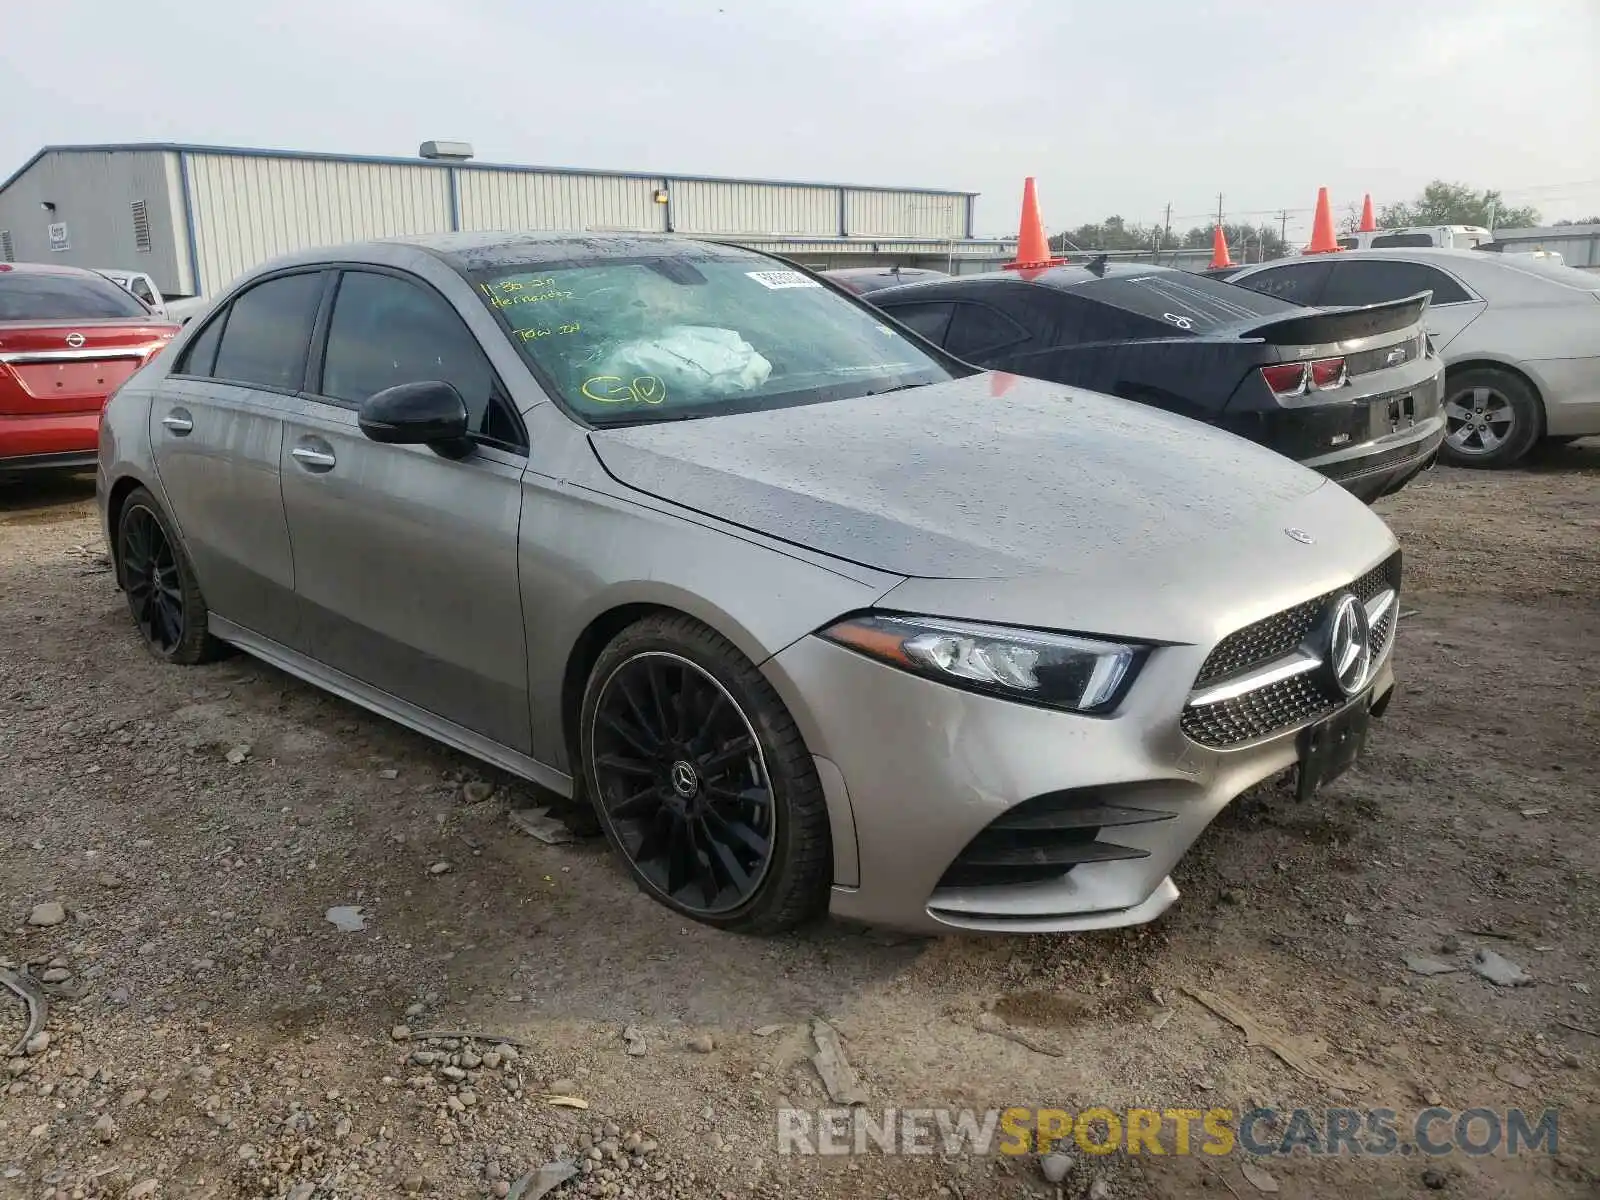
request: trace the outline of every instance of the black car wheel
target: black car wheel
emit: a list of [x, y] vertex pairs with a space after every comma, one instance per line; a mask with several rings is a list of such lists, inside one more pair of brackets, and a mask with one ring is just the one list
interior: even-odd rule
[[166, 662], [191, 665], [219, 658], [228, 648], [208, 633], [208, 611], [188, 557], [151, 493], [140, 487], [127, 497], [118, 518], [115, 550], [118, 576], [135, 622], [151, 654]]
[[1447, 424], [1446, 436], [1440, 450], [1440, 459], [1453, 466], [1500, 469], [1521, 460], [1539, 439], [1542, 429], [1542, 408], [1536, 394], [1519, 376], [1492, 368], [1474, 368], [1447, 375], [1444, 408]]
[[605, 832], [643, 890], [687, 917], [722, 928], [764, 934], [788, 930], [824, 912], [831, 880], [831, 840], [825, 802], [811, 758], [792, 719], [771, 686], [738, 650], [715, 632], [684, 616], [662, 615], [646, 618], [624, 631], [603, 651], [590, 674], [580, 714], [580, 752], [586, 786]]

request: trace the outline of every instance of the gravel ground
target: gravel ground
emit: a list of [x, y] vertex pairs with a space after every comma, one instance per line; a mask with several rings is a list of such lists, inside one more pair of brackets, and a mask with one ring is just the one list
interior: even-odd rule
[[[1383, 506], [1408, 555], [1396, 699], [1361, 768], [1309, 804], [1269, 787], [1234, 804], [1180, 868], [1181, 902], [1155, 926], [1092, 936], [918, 940], [832, 924], [780, 941], [753, 941], [689, 926], [635, 892], [595, 839], [550, 847], [513, 829], [507, 813], [549, 797], [242, 656], [200, 669], [163, 668], [141, 650], [104, 561], [89, 488], [80, 479], [6, 486], [0, 501], [0, 966], [29, 971], [52, 996], [47, 1031], [0, 1076], [0, 1198], [505, 1196], [525, 1173], [557, 1159], [593, 1164], [552, 1193], [651, 1197], [1150, 1197], [1260, 1195], [1242, 1159], [1073, 1155], [1059, 1186], [1032, 1159], [779, 1156], [774, 1107], [827, 1102], [809, 1058], [811, 1017], [833, 1021], [874, 1105], [1379, 1105], [1410, 1113], [1430, 1103], [1561, 1109], [1559, 1157], [1276, 1159], [1259, 1163], [1283, 1197], [1594, 1197], [1600, 1148], [1600, 866], [1595, 755], [1600, 725], [1600, 444], [1591, 440], [1504, 475], [1437, 471]], [[1316, 1057], [1302, 1074], [1190, 997], [1187, 988], [1224, 996]], [[1469, 969], [1477, 950], [1494, 950], [1532, 975], [1531, 986], [1497, 988]], [[0, 1050], [23, 1034], [23, 1007], [0, 991]], [[1407, 969], [1408, 954], [1462, 968], [1430, 977]], [[325, 914], [353, 905], [364, 928], [342, 932]]]

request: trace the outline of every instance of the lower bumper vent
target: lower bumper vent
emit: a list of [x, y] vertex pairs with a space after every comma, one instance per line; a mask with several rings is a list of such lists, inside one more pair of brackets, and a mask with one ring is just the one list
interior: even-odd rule
[[993, 887], [1030, 883], [1062, 876], [1079, 864], [1145, 858], [1149, 851], [1100, 839], [1101, 831], [1172, 819], [1173, 813], [1112, 803], [1102, 793], [1075, 791], [1044, 794], [1030, 799], [1007, 811], [978, 834], [951, 864], [939, 882], [939, 888]]

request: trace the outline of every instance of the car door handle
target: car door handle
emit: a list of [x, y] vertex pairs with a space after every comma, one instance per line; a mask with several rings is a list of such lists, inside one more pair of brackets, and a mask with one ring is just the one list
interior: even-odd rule
[[176, 436], [185, 436], [193, 430], [193, 422], [186, 410], [176, 409], [162, 419], [162, 424]]
[[305, 469], [313, 471], [328, 471], [336, 465], [336, 456], [330, 451], [322, 450], [310, 445], [297, 445], [291, 451], [293, 458]]

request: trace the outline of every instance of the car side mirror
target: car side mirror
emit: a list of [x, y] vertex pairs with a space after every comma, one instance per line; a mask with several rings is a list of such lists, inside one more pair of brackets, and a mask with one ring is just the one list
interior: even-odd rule
[[358, 426], [368, 439], [385, 444], [426, 445], [444, 457], [460, 458], [471, 452], [467, 407], [460, 394], [452, 384], [444, 381], [422, 381], [396, 385], [372, 395], [359, 407]]

